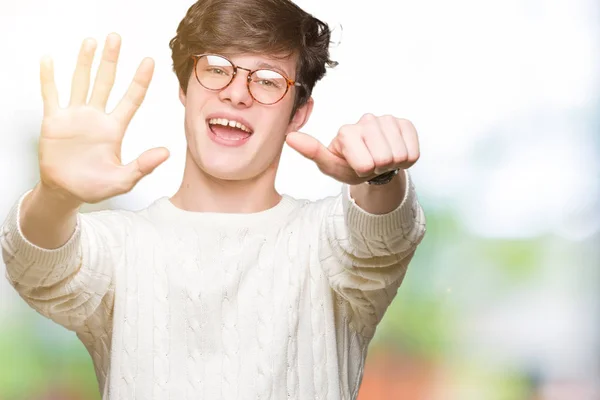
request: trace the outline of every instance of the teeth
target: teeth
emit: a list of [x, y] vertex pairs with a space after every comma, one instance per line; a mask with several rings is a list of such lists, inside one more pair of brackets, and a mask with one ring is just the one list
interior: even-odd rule
[[251, 133], [250, 129], [241, 123], [237, 121], [230, 120], [222, 118], [214, 118], [209, 120], [209, 124], [213, 125], [218, 124], [218, 125], [234, 127], [242, 130], [246, 132]]

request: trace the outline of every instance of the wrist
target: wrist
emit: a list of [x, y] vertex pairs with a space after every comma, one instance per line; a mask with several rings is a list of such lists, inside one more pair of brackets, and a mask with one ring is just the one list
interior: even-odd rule
[[405, 171], [400, 171], [400, 173], [393, 175], [391, 180], [386, 184], [382, 185], [361, 183], [356, 185], [349, 185], [350, 197], [355, 201], [356, 205], [371, 214], [386, 214], [396, 209], [401, 203], [404, 197], [404, 193], [406, 184], [405, 175]]
[[57, 214], [62, 215], [76, 212], [83, 203], [79, 200], [61, 189], [55, 189], [40, 181], [34, 188], [29, 196], [31, 197], [30, 201], [37, 206], [39, 206], [51, 210]]
[[72, 235], [77, 225], [77, 221], [78, 209], [81, 203], [71, 198], [57, 195], [57, 192], [39, 184], [23, 198], [18, 213], [18, 219], [17, 223], [23, 236], [31, 243], [44, 249], [55, 249], [60, 247], [67, 242]]

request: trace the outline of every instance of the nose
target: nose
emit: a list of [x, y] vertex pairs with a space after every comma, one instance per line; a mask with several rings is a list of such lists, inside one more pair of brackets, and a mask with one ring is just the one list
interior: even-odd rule
[[239, 68], [232, 82], [224, 89], [220, 91], [219, 96], [222, 101], [231, 103], [234, 107], [239, 108], [249, 107], [252, 105], [253, 101], [248, 89], [247, 84], [248, 72]]

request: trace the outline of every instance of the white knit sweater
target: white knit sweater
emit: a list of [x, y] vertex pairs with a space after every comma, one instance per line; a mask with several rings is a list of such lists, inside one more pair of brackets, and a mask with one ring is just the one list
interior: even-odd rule
[[181, 400], [288, 399], [355, 400], [360, 385], [367, 348], [376, 327], [396, 293], [415, 250], [425, 231], [424, 215], [409, 179], [403, 203], [393, 213], [377, 216], [366, 213], [349, 198], [349, 186], [343, 186], [341, 195], [312, 202], [285, 196], [273, 209], [251, 214], [194, 213], [178, 209], [165, 196], [141, 211], [113, 210], [79, 214], [77, 229], [69, 241], [59, 249], [45, 250], [30, 244], [23, 236], [18, 225], [21, 196], [1, 228], [0, 239], [9, 282], [33, 309], [76, 333], [92, 357], [103, 399], [164, 399]]

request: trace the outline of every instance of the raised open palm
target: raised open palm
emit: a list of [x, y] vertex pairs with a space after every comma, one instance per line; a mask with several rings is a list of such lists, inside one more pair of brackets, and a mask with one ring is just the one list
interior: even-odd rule
[[153, 74], [154, 62], [149, 57], [142, 61], [127, 91], [115, 109], [110, 113], [105, 113], [106, 105], [114, 83], [121, 43], [119, 35], [113, 33], [108, 35], [102, 57], [89, 101], [90, 73], [96, 47], [94, 39], [86, 39], [82, 45], [73, 77], [70, 102], [68, 107], [60, 109], [57, 89], [55, 84], [52, 58], [45, 57], [41, 60], [40, 75], [44, 111], [39, 148], [40, 175], [42, 184], [80, 202], [95, 203], [130, 191], [141, 178], [151, 172], [169, 157], [167, 148], [155, 148], [147, 151], [126, 166], [121, 163], [121, 149], [123, 137], [132, 118], [144, 99]]

